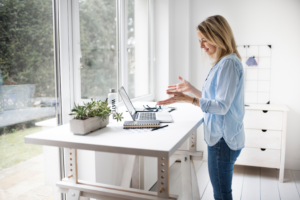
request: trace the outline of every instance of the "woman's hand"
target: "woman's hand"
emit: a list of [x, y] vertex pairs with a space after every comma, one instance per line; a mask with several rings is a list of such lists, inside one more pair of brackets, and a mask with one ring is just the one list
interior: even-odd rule
[[191, 92], [192, 88], [192, 86], [189, 82], [182, 78], [183, 77], [178, 76], [178, 77], [181, 81], [182, 82], [174, 85], [172, 85], [168, 86], [167, 92]]
[[193, 99], [194, 98], [189, 96], [185, 94], [184, 94], [181, 92], [168, 92], [167, 90], [167, 94], [173, 95], [173, 96], [165, 100], [159, 101], [158, 100], [157, 105], [167, 105], [181, 101], [183, 101], [187, 102], [192, 103]]

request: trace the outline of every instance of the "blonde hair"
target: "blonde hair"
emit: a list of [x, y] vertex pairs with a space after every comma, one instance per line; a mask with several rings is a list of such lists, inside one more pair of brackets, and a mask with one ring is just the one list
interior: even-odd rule
[[227, 21], [223, 16], [219, 15], [215, 15], [210, 17], [209, 17], [197, 26], [197, 30], [205, 37], [207, 41], [216, 46], [216, 53], [212, 55], [208, 56], [213, 60], [213, 65], [215, 64], [222, 58], [233, 53], [235, 53], [241, 61], [241, 57], [237, 50], [235, 40], [230, 26]]

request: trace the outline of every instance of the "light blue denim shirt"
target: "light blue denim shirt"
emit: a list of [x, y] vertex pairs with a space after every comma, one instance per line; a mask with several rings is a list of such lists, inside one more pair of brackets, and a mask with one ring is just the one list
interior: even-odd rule
[[245, 137], [243, 121], [245, 112], [244, 97], [244, 73], [242, 63], [234, 52], [233, 54], [224, 57], [217, 62], [211, 70], [202, 88], [202, 98], [199, 99], [199, 103], [201, 108], [204, 113], [204, 139], [209, 146], [213, 146], [223, 137], [230, 149], [235, 150], [239, 150], [243, 148], [245, 143]]

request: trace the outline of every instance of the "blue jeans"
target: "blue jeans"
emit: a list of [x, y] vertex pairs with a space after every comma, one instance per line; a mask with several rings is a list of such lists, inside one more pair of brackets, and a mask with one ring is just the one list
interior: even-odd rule
[[213, 146], [208, 146], [208, 166], [209, 174], [214, 193], [214, 200], [232, 200], [232, 191], [231, 187], [233, 174], [234, 164], [241, 151], [240, 149], [235, 151], [230, 149], [222, 137], [218, 142], [218, 143]]

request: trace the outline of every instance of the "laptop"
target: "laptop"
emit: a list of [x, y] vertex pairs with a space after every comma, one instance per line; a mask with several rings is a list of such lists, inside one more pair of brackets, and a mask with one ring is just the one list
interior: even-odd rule
[[168, 112], [150, 112], [136, 111], [136, 110], [131, 101], [128, 95], [123, 86], [121, 87], [120, 87], [118, 91], [127, 109], [133, 120], [134, 121], [146, 120], [149, 121], [153, 120], [157, 120], [161, 122], [173, 122], [173, 120], [171, 114]]

